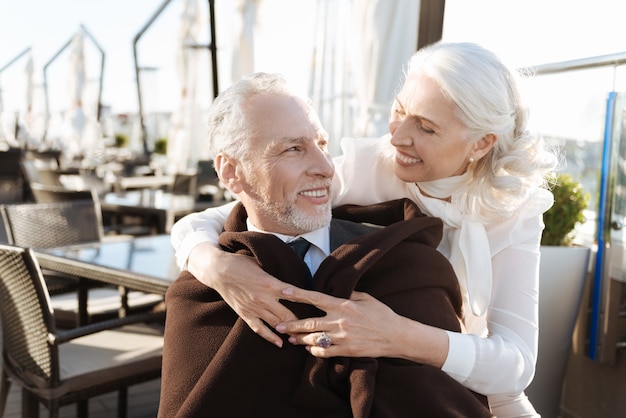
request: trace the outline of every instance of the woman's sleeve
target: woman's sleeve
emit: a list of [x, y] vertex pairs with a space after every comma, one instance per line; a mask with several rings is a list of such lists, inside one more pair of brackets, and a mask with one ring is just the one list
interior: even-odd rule
[[404, 182], [395, 176], [392, 156], [393, 148], [390, 144], [388, 136], [380, 138], [345, 138], [341, 140], [342, 155], [334, 158], [335, 170], [333, 181], [333, 207], [346, 204], [369, 205], [395, 199], [406, 197], [406, 187]]
[[449, 333], [449, 352], [443, 370], [470, 389], [486, 395], [500, 394], [504, 393], [515, 394], [521, 393], [531, 381], [534, 374], [537, 354], [538, 332], [538, 294], [540, 253], [539, 248], [543, 223], [540, 215], [530, 217], [520, 222], [512, 230], [501, 229], [502, 238], [510, 242], [492, 257], [493, 283], [491, 301], [486, 314], [488, 336], [468, 334]]
[[179, 267], [183, 267], [186, 263], [190, 253], [193, 248], [200, 243], [209, 242], [217, 246], [219, 235], [223, 228], [225, 222], [231, 211], [237, 202], [235, 201], [218, 207], [209, 208], [203, 211], [190, 214], [177, 221], [173, 226], [171, 232], [171, 241], [176, 253], [176, 260]]

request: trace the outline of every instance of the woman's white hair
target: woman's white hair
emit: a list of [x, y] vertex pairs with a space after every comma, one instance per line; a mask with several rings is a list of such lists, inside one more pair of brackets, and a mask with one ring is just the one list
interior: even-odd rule
[[439, 42], [418, 50], [410, 59], [406, 74], [423, 73], [433, 79], [440, 87], [446, 97], [455, 105], [459, 119], [468, 130], [468, 141], [474, 142], [488, 134], [497, 135], [497, 141], [490, 152], [469, 168], [472, 179], [467, 189], [462, 209], [464, 213], [474, 214], [485, 220], [506, 216], [516, 210], [539, 187], [546, 187], [548, 175], [560, 166], [560, 158], [556, 152], [547, 146], [541, 136], [531, 134], [527, 126], [529, 114], [522, 100], [518, 85], [520, 74], [510, 69], [492, 52], [476, 44]]

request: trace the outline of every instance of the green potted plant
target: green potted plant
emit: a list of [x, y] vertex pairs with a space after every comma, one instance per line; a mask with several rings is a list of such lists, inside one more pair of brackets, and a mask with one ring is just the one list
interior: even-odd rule
[[114, 144], [116, 148], [122, 148], [128, 145], [129, 141], [129, 139], [127, 135], [122, 133], [116, 133], [114, 139], [115, 139], [115, 143]]
[[539, 334], [538, 355], [535, 376], [525, 393], [540, 414], [547, 417], [558, 416], [562, 387], [574, 330], [589, 269], [589, 261], [591, 249], [580, 245], [573, 245], [577, 226], [586, 220], [583, 213], [589, 202], [589, 195], [584, 192], [582, 185], [567, 174], [561, 174], [553, 180], [554, 205], [543, 215], [545, 227], [541, 241], [541, 255], [539, 279]]
[[556, 178], [552, 191], [555, 203], [543, 216], [545, 227], [541, 241], [541, 245], [557, 246], [570, 246], [575, 236], [575, 229], [578, 224], [584, 223], [585, 219], [583, 212], [588, 207], [589, 195], [584, 192], [582, 185], [567, 174], [562, 174]]
[[156, 140], [154, 146], [154, 152], [158, 154], [165, 155], [167, 154], [167, 138], [165, 138], [161, 137]]

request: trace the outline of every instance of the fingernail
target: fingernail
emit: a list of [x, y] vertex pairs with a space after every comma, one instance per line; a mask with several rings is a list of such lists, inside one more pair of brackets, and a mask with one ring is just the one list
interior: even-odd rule
[[286, 326], [283, 324], [279, 324], [276, 326], [276, 330], [279, 332], [284, 333], [286, 330]]
[[278, 348], [282, 348], [283, 345], [282, 340], [277, 340], [276, 339], [275, 344]]
[[294, 337], [290, 337], [288, 340], [290, 343], [295, 344], [296, 342], [296, 338]]
[[292, 295], [293, 293], [293, 288], [287, 288], [285, 289], [284, 289], [280, 292], [284, 295]]

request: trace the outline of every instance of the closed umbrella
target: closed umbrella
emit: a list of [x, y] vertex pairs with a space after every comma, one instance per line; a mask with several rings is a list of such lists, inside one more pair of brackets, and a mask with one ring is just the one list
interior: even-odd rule
[[420, 2], [409, 0], [354, 0], [354, 33], [360, 34], [354, 38], [353, 58], [356, 104], [356, 115], [352, 134], [357, 137], [375, 137], [387, 133], [390, 106], [400, 85], [400, 75], [408, 59], [417, 49], [417, 33]]
[[84, 35], [81, 31], [74, 35], [71, 42], [70, 65], [70, 69], [68, 77], [68, 91], [71, 102], [66, 114], [64, 128], [61, 137], [63, 154], [66, 158], [71, 159], [81, 154], [81, 141], [87, 122], [87, 117], [83, 104], [83, 96], [85, 88], [86, 76], [84, 49]]
[[23, 122], [20, 130], [20, 134], [18, 140], [22, 140], [30, 147], [35, 147], [39, 144], [34, 144], [34, 113], [33, 109], [34, 99], [34, 62], [31, 54], [28, 58], [26, 65], [24, 69], [25, 75], [25, 89], [26, 93], [25, 98], [26, 109], [23, 116]]
[[181, 93], [179, 106], [172, 116], [167, 152], [168, 172], [172, 173], [185, 172], [196, 167], [202, 148], [203, 139], [206, 129], [203, 124], [202, 111], [199, 94], [199, 79], [201, 66], [199, 60], [198, 54], [200, 50], [195, 48], [200, 44], [200, 37], [203, 29], [202, 16], [198, 0], [185, 0], [180, 25], [177, 55], [177, 69], [180, 81], [180, 87]]

